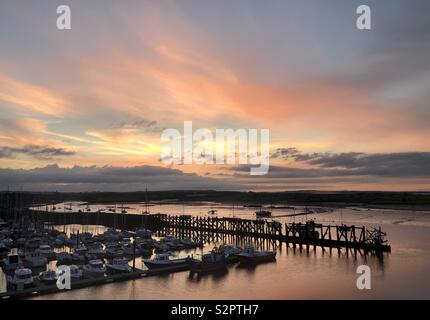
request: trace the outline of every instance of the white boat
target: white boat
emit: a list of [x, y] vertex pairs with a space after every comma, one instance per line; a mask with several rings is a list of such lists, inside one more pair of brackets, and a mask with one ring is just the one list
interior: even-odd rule
[[30, 269], [24, 268], [17, 268], [14, 273], [13, 276], [7, 276], [7, 286], [15, 290], [21, 290], [25, 288], [32, 287], [34, 284], [32, 272]]
[[48, 271], [44, 271], [39, 274], [39, 280], [45, 284], [54, 284], [57, 282], [58, 278], [58, 277], [55, 271], [53, 270], [46, 270]]
[[11, 254], [1, 260], [1, 266], [4, 272], [6, 273], [11, 272], [23, 266], [21, 258], [16, 254]]
[[147, 269], [153, 269], [164, 268], [174, 266], [189, 266], [193, 260], [190, 258], [188, 258], [170, 259], [170, 254], [168, 253], [160, 253], [162, 254], [157, 254], [155, 258], [153, 259], [143, 259], [144, 264], [149, 268]]
[[38, 251], [40, 254], [41, 255], [49, 260], [55, 258], [55, 253], [52, 248], [48, 245], [41, 245], [38, 250]]
[[90, 276], [103, 276], [106, 272], [107, 270], [105, 265], [102, 260], [98, 259], [94, 259], [96, 260], [90, 260], [88, 264], [84, 265], [83, 269], [85, 273], [89, 275]]
[[45, 267], [48, 262], [47, 258], [43, 256], [38, 252], [36, 251], [37, 252], [27, 253], [25, 256], [25, 264], [27, 265], [31, 268], [38, 268]]
[[124, 258], [114, 258], [111, 264], [107, 264], [106, 266], [109, 273], [126, 273], [131, 272], [131, 268], [128, 263], [128, 259]]

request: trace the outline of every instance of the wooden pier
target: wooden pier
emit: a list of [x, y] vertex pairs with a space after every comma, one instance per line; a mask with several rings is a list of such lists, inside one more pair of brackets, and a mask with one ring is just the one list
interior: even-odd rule
[[262, 219], [245, 219], [225, 217], [202, 217], [187, 215], [178, 215], [156, 214], [145, 215], [103, 212], [60, 212], [28, 211], [35, 222], [47, 222], [57, 225], [79, 224], [88, 225], [99, 225], [126, 230], [133, 230], [140, 227], [144, 227], [155, 231], [170, 228], [199, 233], [225, 234], [246, 237], [250, 237], [275, 240], [301, 246], [317, 246], [335, 248], [346, 248], [361, 249], [366, 251], [385, 252], [390, 252], [391, 248], [385, 239], [386, 234], [379, 228], [368, 229], [364, 226], [330, 225], [321, 224], [311, 221], [304, 223], [287, 223], [283, 224], [277, 221]]

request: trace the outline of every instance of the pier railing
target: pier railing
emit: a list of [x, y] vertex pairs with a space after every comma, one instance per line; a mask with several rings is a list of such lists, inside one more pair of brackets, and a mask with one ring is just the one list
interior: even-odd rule
[[197, 232], [227, 234], [239, 236], [278, 240], [296, 245], [362, 249], [367, 251], [390, 252], [391, 248], [385, 239], [386, 235], [380, 228], [368, 228], [364, 226], [346, 225], [325, 225], [310, 221], [303, 223], [287, 223], [283, 224], [277, 221], [261, 219], [246, 219], [226, 217], [203, 217], [187, 215], [178, 215], [156, 214], [145, 215], [103, 212], [59, 212], [29, 211], [34, 220], [59, 225], [75, 224], [94, 225], [101, 225], [118, 229], [131, 230], [141, 227], [145, 227], [155, 231], [165, 228], [172, 228]]

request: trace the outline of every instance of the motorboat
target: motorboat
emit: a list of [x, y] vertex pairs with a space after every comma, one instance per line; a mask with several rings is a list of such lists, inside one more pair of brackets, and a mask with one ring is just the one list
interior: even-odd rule
[[72, 257], [73, 263], [81, 263], [79, 264], [85, 263], [86, 259], [86, 254], [88, 250], [85, 246], [82, 246], [78, 247], [73, 250]]
[[85, 271], [83, 272], [87, 274], [90, 276], [104, 276], [107, 270], [105, 265], [102, 260], [98, 259], [94, 259], [96, 260], [90, 260], [88, 264], [84, 265], [83, 270]]
[[117, 244], [111, 244], [106, 246], [105, 255], [105, 257], [109, 259], [118, 258], [122, 256], [123, 256], [124, 253], [120, 246]]
[[224, 253], [220, 252], [216, 247], [211, 252], [203, 255], [201, 261], [193, 262], [190, 268], [191, 273], [198, 273], [196, 274], [214, 272], [224, 270], [226, 269], [226, 259]]
[[38, 250], [38, 251], [40, 254], [41, 255], [49, 260], [54, 259], [56, 255], [52, 248], [48, 245], [41, 245]]
[[28, 252], [25, 256], [24, 260], [24, 264], [31, 268], [37, 268], [46, 267], [47, 262], [48, 264], [48, 259], [42, 255], [37, 251], [29, 253]]
[[30, 269], [24, 268], [18, 268], [14, 271], [14, 275], [7, 276], [7, 286], [12, 289], [17, 290], [22, 290], [22, 289], [31, 287], [34, 285], [34, 281], [33, 277], [32, 272]]
[[81, 259], [78, 257], [70, 253], [64, 252], [59, 252], [61, 253], [57, 253], [57, 266], [63, 265], [67, 265], [78, 264], [81, 262]]
[[23, 266], [21, 258], [16, 254], [11, 254], [1, 260], [1, 266], [4, 272], [7, 273], [12, 272], [17, 269]]
[[223, 253], [227, 261], [231, 262], [239, 260], [237, 255], [243, 251], [242, 249], [231, 245], [220, 245], [218, 248], [219, 251]]
[[147, 269], [156, 269], [169, 267], [174, 266], [181, 266], [185, 267], [190, 266], [190, 265], [194, 260], [193, 259], [188, 257], [186, 258], [170, 259], [170, 254], [166, 253], [160, 253], [162, 254], [157, 254], [154, 259], [143, 259], [144, 264], [149, 268]]
[[112, 263], [106, 265], [108, 273], [126, 273], [131, 272], [132, 268], [130, 267], [128, 263], [128, 259], [124, 258], [114, 258], [112, 262]]
[[236, 255], [239, 259], [240, 263], [245, 264], [250, 263], [248, 264], [253, 264], [265, 262], [275, 261], [276, 259], [276, 252], [274, 251], [259, 251], [252, 247], [247, 247], [240, 253]]
[[256, 212], [256, 217], [259, 218], [266, 217], [270, 217], [272, 213], [271, 211], [267, 210], [259, 209], [261, 210], [256, 211], [255, 214]]
[[57, 282], [58, 278], [58, 276], [54, 270], [48, 270], [40, 273], [39, 272], [39, 277], [38, 277], [41, 282], [45, 284], [54, 284]]
[[64, 242], [61, 240], [57, 238], [57, 239], [54, 240], [53, 245], [54, 248], [62, 248], [64, 246]]
[[105, 256], [106, 252], [103, 247], [101, 243], [93, 243], [92, 245], [88, 247], [88, 251], [87, 252], [89, 256], [93, 256], [99, 259], [103, 258]]

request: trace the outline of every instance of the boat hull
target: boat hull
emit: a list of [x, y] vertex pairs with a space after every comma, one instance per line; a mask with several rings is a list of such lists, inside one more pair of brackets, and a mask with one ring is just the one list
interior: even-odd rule
[[144, 261], [144, 263], [150, 270], [153, 269], [160, 269], [172, 267], [186, 267], [190, 266], [190, 262], [184, 259], [185, 260], [176, 261], [172, 260], [171, 262], [167, 263], [161, 263], [153, 262], [148, 260]]
[[239, 262], [242, 264], [256, 264], [260, 263], [271, 262], [276, 260], [276, 254], [274, 253], [272, 254], [265, 255], [259, 256], [250, 256], [238, 255]]

